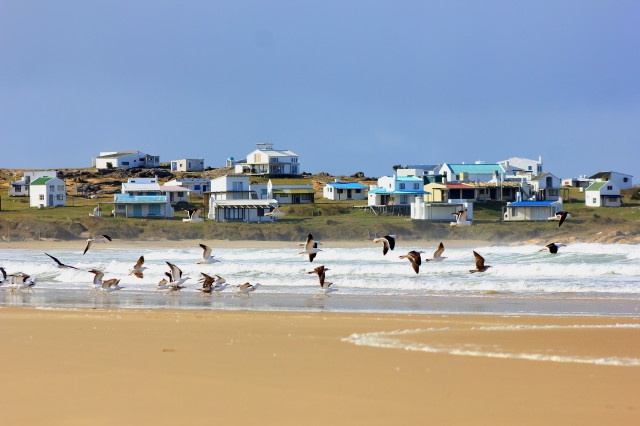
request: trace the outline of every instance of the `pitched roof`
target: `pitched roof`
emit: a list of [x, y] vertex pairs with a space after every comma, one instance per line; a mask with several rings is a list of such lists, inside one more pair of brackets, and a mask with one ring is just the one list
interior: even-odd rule
[[35, 180], [30, 183], [31, 186], [36, 185], [44, 185], [54, 177], [48, 177], [44, 176], [46, 177], [41, 177]]
[[586, 188], [585, 191], [599, 191], [601, 188], [609, 183], [609, 181], [599, 181], [595, 182]]

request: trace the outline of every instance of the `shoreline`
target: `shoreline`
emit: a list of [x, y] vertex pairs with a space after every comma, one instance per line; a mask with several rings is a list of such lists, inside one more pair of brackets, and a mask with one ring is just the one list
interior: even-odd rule
[[[187, 424], [215, 420], [224, 424], [294, 425], [299, 424], [373, 425], [430, 423], [458, 425], [479, 424], [507, 425], [572, 424], [591, 425], [636, 423], [639, 415], [640, 363], [640, 319], [623, 317], [551, 317], [537, 316], [316, 313], [234, 311], [50, 310], [8, 307], [0, 309], [0, 334], [4, 339], [0, 363], [12, 367], [5, 369], [5, 383], [10, 384], [11, 402], [3, 405], [3, 418], [9, 424], [34, 425], [107, 424]], [[621, 360], [620, 364], [601, 364], [606, 360]]]

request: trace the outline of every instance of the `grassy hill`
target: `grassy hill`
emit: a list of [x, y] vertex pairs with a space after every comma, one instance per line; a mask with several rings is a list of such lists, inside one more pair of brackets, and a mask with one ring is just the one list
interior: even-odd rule
[[[0, 170], [0, 241], [15, 241], [45, 239], [62, 240], [82, 239], [91, 234], [105, 233], [119, 239], [142, 240], [170, 239], [302, 241], [310, 231], [319, 239], [364, 241], [390, 233], [396, 234], [404, 240], [480, 240], [503, 243], [562, 241], [566, 242], [585, 241], [640, 243], [640, 203], [637, 199], [638, 189], [625, 193], [623, 200], [625, 206], [620, 208], [590, 208], [585, 206], [583, 193], [573, 189], [569, 191], [564, 207], [573, 214], [560, 229], [555, 222], [501, 222], [503, 202], [474, 203], [474, 224], [468, 227], [450, 227], [448, 222], [444, 223], [411, 220], [407, 217], [391, 215], [377, 215], [368, 210], [353, 208], [354, 201], [337, 202], [321, 199], [322, 184], [336, 177], [323, 174], [308, 177], [318, 192], [315, 204], [282, 206], [286, 215], [273, 222], [257, 224], [239, 223], [219, 223], [207, 220], [199, 223], [183, 223], [186, 212], [177, 211], [174, 219], [97, 218], [89, 216], [98, 202], [108, 202], [113, 200], [112, 192], [129, 176], [126, 172], [96, 173], [96, 169], [74, 169], [63, 171], [69, 188], [67, 207], [38, 209], [29, 207], [29, 199], [22, 197], [8, 197], [8, 186], [16, 171]], [[77, 186], [91, 184], [95, 198], [82, 197], [87, 192], [76, 190]], [[192, 205], [204, 207], [202, 198], [191, 196]], [[211, 177], [226, 173], [226, 170], [217, 169], [206, 172]], [[371, 181], [361, 178], [361, 182], [368, 185]]]

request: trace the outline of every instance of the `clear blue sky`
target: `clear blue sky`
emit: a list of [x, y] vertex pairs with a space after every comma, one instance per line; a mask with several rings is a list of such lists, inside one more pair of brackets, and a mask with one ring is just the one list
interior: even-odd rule
[[205, 158], [205, 165], [221, 167], [227, 157], [243, 158], [260, 142], [272, 142], [275, 148], [292, 150], [299, 155], [303, 171], [351, 174], [360, 171], [371, 177], [391, 174], [393, 164], [496, 161], [512, 157], [543, 158], [544, 168], [562, 178], [611, 170], [630, 174], [640, 183], [640, 2], [636, 0], [515, 1], [505, 0], [376, 1], [362, 0], [320, 1], [0, 0], [0, 167], [37, 168], [89, 167], [99, 151], [137, 150], [160, 156], [161, 162], [181, 158]]

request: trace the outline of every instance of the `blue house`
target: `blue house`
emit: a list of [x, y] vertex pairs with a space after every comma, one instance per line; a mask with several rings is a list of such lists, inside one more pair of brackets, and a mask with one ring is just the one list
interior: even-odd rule
[[368, 195], [368, 206], [410, 206], [417, 196], [422, 196], [430, 192], [424, 191], [424, 181], [422, 177], [414, 176], [402, 176], [395, 175], [391, 176], [384, 176], [378, 179], [378, 184], [370, 189]]
[[332, 200], [363, 200], [367, 197], [365, 191], [367, 187], [359, 182], [343, 182], [337, 179], [333, 182], [327, 183], [323, 189], [323, 197]]

